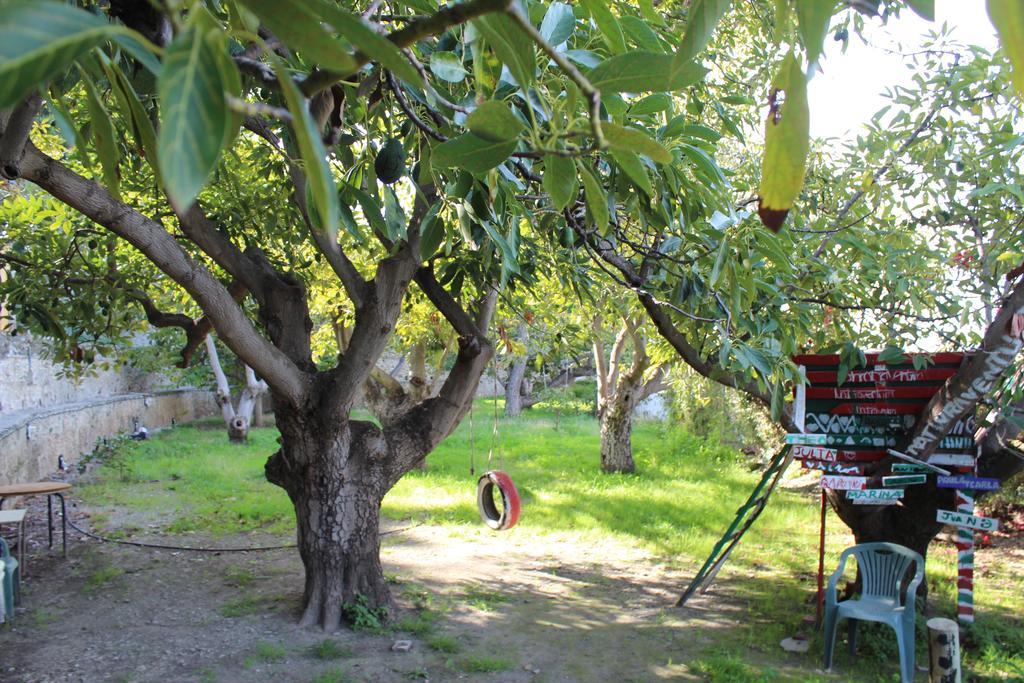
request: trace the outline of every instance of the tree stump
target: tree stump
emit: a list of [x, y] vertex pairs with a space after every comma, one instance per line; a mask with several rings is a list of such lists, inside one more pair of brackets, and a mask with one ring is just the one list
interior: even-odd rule
[[961, 683], [960, 649], [959, 640], [959, 626], [954, 620], [943, 618], [931, 618], [926, 623], [929, 633], [929, 648], [930, 658], [929, 679], [931, 683]]

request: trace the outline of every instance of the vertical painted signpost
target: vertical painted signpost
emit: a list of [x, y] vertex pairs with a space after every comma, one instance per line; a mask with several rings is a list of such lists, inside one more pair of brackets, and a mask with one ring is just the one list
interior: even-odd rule
[[[958, 566], [957, 589], [957, 611], [958, 621], [963, 624], [970, 624], [974, 622], [973, 588], [974, 554], [974, 531], [969, 528], [958, 526], [956, 530], [956, 541]], [[956, 494], [957, 511], [964, 514], [973, 515], [974, 511], [974, 492], [970, 490], [957, 489]]]
[[[899, 505], [904, 492], [896, 487], [919, 485], [939, 474], [937, 486], [956, 489], [956, 511], [940, 511], [938, 521], [955, 525], [958, 556], [958, 616], [961, 623], [973, 623], [973, 585], [974, 531], [994, 528], [995, 521], [974, 516], [974, 491], [998, 486], [998, 482], [976, 476], [973, 438], [974, 426], [971, 416], [958, 421], [940, 443], [938, 451], [924, 462], [891, 450], [904, 442], [924, 407], [949, 377], [956, 374], [965, 357], [959, 353], [932, 353], [923, 365], [910, 356], [885, 360], [874, 354], [864, 355], [865, 367], [841, 369], [843, 359], [836, 355], [800, 355], [793, 358], [809, 382], [795, 391], [794, 413], [798, 416], [799, 434], [788, 434], [786, 443], [793, 444], [793, 455], [805, 468], [822, 470], [822, 503], [829, 488], [840, 493], [851, 502], [862, 505]], [[874, 462], [894, 456], [904, 461], [893, 464], [891, 472], [878, 472]], [[887, 475], [879, 482], [886, 488], [866, 489], [866, 473]], [[824, 537], [818, 552], [823, 551]]]

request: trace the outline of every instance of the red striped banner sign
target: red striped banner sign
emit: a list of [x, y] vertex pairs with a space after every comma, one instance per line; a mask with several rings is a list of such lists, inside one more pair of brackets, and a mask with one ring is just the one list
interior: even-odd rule
[[[957, 368], [932, 368], [924, 370], [881, 368], [883, 369], [859, 370], [852, 370], [847, 374], [844, 384], [863, 383], [916, 382], [945, 380], [956, 374]], [[832, 371], [808, 371], [806, 376], [811, 383], [829, 383], [834, 384], [838, 382], [838, 372]], [[932, 390], [933, 395], [937, 387]]]
[[915, 415], [920, 413], [925, 403], [876, 403], [843, 403], [831, 409], [831, 414], [838, 415]]
[[[841, 361], [840, 355], [830, 354], [805, 354], [793, 356], [793, 362], [798, 365], [813, 366], [838, 366]], [[910, 359], [916, 356], [921, 356], [929, 359], [934, 364], [961, 364], [964, 354], [953, 352], [930, 354], [905, 354], [898, 364], [908, 364], [912, 362]], [[869, 366], [879, 364], [878, 354], [865, 354], [866, 362]]]
[[936, 393], [938, 387], [920, 386], [902, 386], [878, 388], [854, 387], [817, 387], [811, 386], [806, 389], [807, 399], [860, 400], [915, 399], [928, 399]]

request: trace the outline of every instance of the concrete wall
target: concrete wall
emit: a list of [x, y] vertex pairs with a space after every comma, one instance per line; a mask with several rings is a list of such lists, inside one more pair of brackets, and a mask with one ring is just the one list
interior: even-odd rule
[[0, 333], [0, 415], [29, 408], [45, 407], [126, 393], [149, 392], [168, 387], [166, 378], [157, 373], [148, 373], [127, 367], [98, 371], [75, 380], [67, 378], [62, 365], [53, 363], [47, 358], [44, 345], [25, 336], [12, 337]]
[[63, 454], [68, 465], [74, 466], [81, 454], [91, 452], [98, 439], [132, 431], [136, 421], [150, 429], [168, 426], [173, 421], [180, 423], [217, 413], [217, 408], [210, 390], [180, 389], [147, 394], [134, 393], [59, 405], [52, 408], [32, 409], [0, 414], [0, 485], [41, 480], [57, 470], [59, 456]]
[[77, 380], [65, 376], [61, 365], [48, 361], [43, 345], [24, 336], [14, 337], [0, 333], [0, 485], [41, 480], [56, 471], [59, 456], [64, 455], [66, 462], [73, 466], [81, 454], [92, 451], [98, 439], [132, 431], [137, 423], [152, 429], [168, 426], [172, 421], [183, 422], [218, 413], [211, 391], [190, 389], [168, 389], [167, 379], [158, 373], [145, 373], [132, 368], [100, 371]]

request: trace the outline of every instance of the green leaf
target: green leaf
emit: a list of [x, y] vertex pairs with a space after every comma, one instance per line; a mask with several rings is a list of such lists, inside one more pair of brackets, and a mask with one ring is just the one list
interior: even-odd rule
[[704, 49], [712, 36], [716, 26], [721, 18], [730, 8], [731, 0], [696, 0], [689, 9], [686, 31], [680, 44], [677, 53], [683, 60], [691, 60], [696, 58]]
[[418, 87], [423, 87], [423, 81], [419, 73], [403, 55], [396, 45], [373, 29], [361, 18], [330, 3], [317, 1], [315, 7], [317, 13], [369, 58], [405, 81]]
[[437, 202], [433, 204], [425, 215], [421, 223], [421, 230], [420, 253], [422, 261], [427, 261], [436, 253], [446, 234], [445, 225], [438, 215], [441, 206], [441, 202]]
[[118, 30], [99, 17], [64, 3], [40, 2], [10, 2], [0, 5], [0, 108], [13, 106], [31, 91], [64, 71], [83, 54]]
[[673, 156], [665, 147], [645, 133], [636, 129], [628, 128], [609, 122], [605, 122], [601, 126], [610, 148], [646, 155], [658, 163], [669, 163], [673, 160]]
[[517, 143], [516, 139], [496, 142], [481, 138], [471, 133], [467, 133], [440, 144], [432, 150], [431, 164], [436, 168], [459, 167], [475, 174], [481, 174], [502, 163], [515, 149]]
[[807, 79], [796, 57], [791, 52], [784, 60], [773, 84], [773, 89], [778, 91], [777, 98], [784, 92], [784, 100], [780, 106], [771, 107], [766, 121], [765, 148], [762, 164], [762, 176], [759, 191], [760, 199], [759, 212], [762, 222], [771, 229], [778, 230], [802, 188], [803, 184], [809, 147], [809, 114], [807, 96]]
[[623, 16], [619, 18], [619, 22], [624, 32], [629, 38], [631, 43], [639, 48], [648, 49], [656, 49], [662, 52], [668, 51], [663, 42], [646, 21], [639, 18], [631, 16]]
[[621, 27], [617, 19], [604, 0], [582, 0], [581, 4], [586, 8], [595, 22], [605, 42], [613, 54], [622, 54], [627, 50]]
[[193, 26], [179, 34], [166, 49], [163, 69], [158, 82], [159, 99], [163, 106], [161, 125], [157, 140], [157, 156], [165, 186], [172, 203], [178, 211], [184, 211], [189, 207], [213, 170], [227, 136], [231, 115], [225, 102], [225, 87], [215, 51], [217, 47], [216, 35]]
[[672, 104], [672, 97], [664, 93], [655, 93], [645, 97], [634, 104], [629, 108], [629, 116], [642, 116], [671, 110]]
[[681, 61], [675, 55], [646, 51], [635, 51], [612, 57], [602, 62], [589, 72], [586, 76], [593, 86], [604, 92], [644, 92], [649, 91], [666, 92], [682, 90], [701, 81], [708, 72], [707, 69], [691, 61]]
[[114, 129], [112, 125], [109, 113], [103, 104], [92, 81], [87, 75], [83, 79], [87, 95], [87, 105], [92, 126], [92, 133], [95, 146], [101, 165], [104, 184], [115, 198], [119, 198], [119, 181], [118, 164], [120, 160], [120, 155]]
[[577, 197], [579, 187], [575, 165], [572, 159], [555, 155], [544, 155], [544, 167], [542, 183], [544, 189], [550, 197], [555, 208], [562, 211]]
[[666, 23], [664, 19], [659, 12], [654, 9], [653, 0], [639, 0], [638, 4], [640, 9], [641, 14], [645, 20], [652, 24], [659, 26], [664, 26]]
[[[720, 243], [718, 252], [716, 258], [709, 280], [709, 286], [713, 288], [717, 283], [721, 274], [722, 270], [728, 250], [728, 241], [724, 236]], [[740, 350], [738, 346], [736, 350]]]
[[891, 364], [898, 364], [908, 362], [904, 352], [900, 347], [892, 345], [888, 345], [882, 352], [878, 354], [877, 359], [878, 363]]
[[643, 164], [638, 155], [630, 151], [612, 148], [610, 153], [613, 158], [634, 184], [635, 184], [649, 196], [653, 196], [654, 192], [650, 179]]
[[483, 103], [467, 117], [465, 125], [474, 135], [491, 142], [501, 142], [515, 139], [525, 128], [525, 124], [517, 118], [506, 103], [490, 100]]
[[314, 226], [324, 230], [332, 240], [336, 237], [340, 218], [336, 186], [327, 161], [319, 130], [310, 113], [306, 102], [282, 61], [273, 54], [268, 53], [268, 57], [277, 75], [287, 106], [293, 117], [292, 125], [300, 155], [304, 163], [309, 193], [312, 199], [311, 216]]
[[153, 170], [158, 183], [162, 183], [162, 179], [157, 161], [157, 153], [156, 132], [152, 122], [130, 82], [117, 64], [102, 56], [101, 62], [111, 86], [112, 92], [117, 100], [123, 114], [128, 120], [132, 134], [137, 146]]
[[389, 240], [396, 242], [407, 239], [407, 221], [404, 212], [398, 199], [392, 187], [388, 186], [383, 190], [384, 208], [384, 217], [386, 228], [386, 234]]
[[445, 81], [452, 83], [458, 83], [464, 80], [468, 73], [461, 58], [453, 52], [439, 51], [432, 54], [430, 60], [430, 68], [433, 74]]
[[153, 75], [158, 77], [162, 69], [162, 65], [153, 53], [155, 46], [146, 41], [132, 31], [119, 31], [111, 36], [112, 41], [143, 65]]
[[988, 14], [999, 35], [1001, 45], [1011, 64], [1012, 72], [1012, 80], [1019, 93], [1024, 97], [1024, 4], [1014, 0], [987, 0]]
[[576, 19], [572, 7], [565, 3], [559, 2], [553, 2], [549, 7], [542, 21], [539, 31], [542, 37], [553, 46], [559, 45], [567, 40], [572, 34], [576, 23]]
[[805, 48], [809, 64], [817, 61], [822, 52], [825, 35], [827, 34], [830, 20], [836, 5], [835, 0], [796, 0], [796, 11], [798, 19], [798, 29], [801, 41]]
[[260, 18], [263, 23], [280, 39], [293, 49], [317, 63], [320, 67], [343, 73], [350, 73], [356, 69], [358, 65], [343, 43], [323, 26], [324, 17], [322, 13], [323, 5], [312, 0], [293, 0], [287, 3], [276, 0], [241, 0], [243, 4]]
[[519, 86], [525, 88], [531, 86], [535, 78], [536, 60], [533, 42], [514, 21], [504, 14], [489, 14], [474, 20], [471, 25], [476, 28], [494, 51], [500, 61], [508, 67], [509, 71]]
[[917, 14], [927, 21], [935, 21], [935, 0], [907, 0], [908, 6]]
[[583, 183], [586, 205], [600, 233], [604, 236], [608, 230], [610, 217], [606, 194], [601, 184], [590, 168], [579, 159], [577, 163]]

